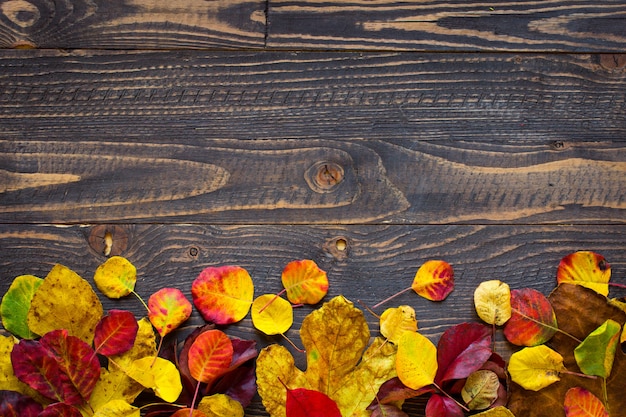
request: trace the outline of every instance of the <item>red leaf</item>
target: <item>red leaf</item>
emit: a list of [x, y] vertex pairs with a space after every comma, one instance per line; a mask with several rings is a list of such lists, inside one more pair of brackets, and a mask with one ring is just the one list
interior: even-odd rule
[[519, 346], [535, 346], [547, 342], [557, 331], [557, 325], [556, 316], [552, 307], [549, 301], [541, 292], [530, 288], [511, 290], [511, 301], [512, 313], [511, 317], [507, 322], [504, 328], [504, 334], [508, 341]]
[[437, 352], [438, 370], [434, 381], [440, 385], [446, 381], [465, 378], [475, 371], [481, 368], [486, 361], [492, 356], [491, 344], [492, 340], [491, 335], [491, 329], [483, 324], [470, 322], [456, 325], [446, 330], [443, 334], [438, 343]]
[[70, 381], [85, 400], [89, 400], [92, 392], [100, 376], [100, 365], [97, 357], [93, 349], [86, 343], [77, 337], [69, 335], [66, 330], [54, 330], [43, 336], [40, 340], [40, 344], [55, 356], [60, 366], [60, 369], [68, 376]]
[[82, 417], [81, 412], [76, 408], [70, 405], [62, 403], [56, 403], [46, 407], [37, 417]]
[[441, 260], [429, 260], [420, 266], [415, 276], [411, 287], [417, 294], [431, 301], [442, 301], [454, 290], [454, 274], [452, 266], [446, 262]]
[[117, 310], [110, 310], [108, 315], [102, 318], [96, 327], [95, 331], [94, 344], [96, 352], [106, 356], [111, 356], [123, 353], [131, 349], [134, 344], [138, 330], [138, 324], [133, 314], [129, 311]]
[[149, 314], [149, 319], [161, 337], [163, 337], [177, 328], [190, 317], [192, 310], [192, 306], [183, 293], [178, 288], [162, 288], [150, 296], [148, 302]]
[[224, 374], [228, 369], [232, 361], [233, 353], [233, 348], [232, 343], [226, 334], [219, 330], [210, 330], [199, 335], [195, 340], [191, 346], [188, 353], [188, 364], [190, 372], [193, 378], [204, 383], [211, 384], [218, 377]]
[[462, 409], [451, 399], [447, 397], [437, 394], [433, 394], [429, 399], [426, 406], [425, 413], [426, 417], [464, 417], [464, 413]]
[[37, 417], [42, 410], [42, 406], [30, 397], [13, 391], [0, 390], [0, 416], [5, 417]]
[[64, 373], [55, 356], [38, 342], [30, 340], [22, 340], [15, 345], [11, 353], [11, 360], [16, 377], [44, 396], [55, 401], [64, 402], [70, 404], [79, 404], [83, 402], [83, 398], [74, 386], [68, 376]]
[[286, 412], [286, 417], [342, 417], [337, 405], [334, 401], [324, 394], [318, 391], [300, 388], [292, 390], [287, 389]]

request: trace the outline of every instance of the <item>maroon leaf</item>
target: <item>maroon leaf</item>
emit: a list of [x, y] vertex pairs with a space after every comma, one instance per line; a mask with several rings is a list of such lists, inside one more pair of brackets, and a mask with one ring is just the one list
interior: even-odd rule
[[25, 383], [45, 397], [57, 401], [64, 402], [70, 404], [80, 404], [84, 399], [74, 386], [69, 378], [63, 371], [57, 360], [56, 356], [38, 342], [24, 339], [15, 345], [11, 353], [11, 360], [16, 377], [20, 380]]
[[293, 390], [287, 389], [286, 412], [286, 417], [342, 417], [338, 407], [334, 401], [324, 394], [318, 391], [298, 388]]
[[433, 394], [429, 399], [425, 409], [425, 413], [426, 417], [464, 417], [465, 414], [458, 404], [451, 399], [447, 397], [437, 394]]
[[492, 340], [491, 335], [491, 330], [489, 327], [479, 323], [469, 322], [471, 323], [461, 323], [450, 328], [445, 331], [439, 341], [437, 349], [438, 372], [435, 378], [435, 382], [440, 385], [445, 382], [455, 379], [461, 379], [465, 378], [478, 369], [492, 356], [491, 344]]
[[[90, 397], [93, 390], [100, 376], [100, 365], [97, 357], [94, 351], [88, 344], [77, 337], [69, 335], [67, 330], [54, 330], [43, 336], [40, 340], [40, 344], [55, 356], [60, 366], [61, 371], [66, 374], [71, 382], [82, 397], [87, 401]], [[66, 401], [69, 404], [75, 404]]]
[[13, 391], [0, 390], [0, 416], [5, 417], [37, 417], [42, 410], [42, 406], [30, 397]]
[[70, 405], [62, 403], [55, 403], [45, 408], [37, 417], [82, 417], [81, 412], [76, 408]]
[[373, 410], [376, 404], [390, 404], [423, 395], [424, 394], [435, 392], [435, 388], [431, 385], [426, 386], [417, 390], [413, 390], [402, 383], [398, 377], [394, 377], [381, 385], [377, 395], [373, 402], [368, 406], [368, 410]]
[[410, 417], [406, 413], [399, 408], [393, 405], [387, 404], [377, 404], [373, 409], [372, 413], [371, 413], [370, 417]]
[[221, 377], [215, 385], [211, 388], [211, 392], [203, 395], [209, 395], [215, 393], [222, 393], [227, 395], [231, 398], [241, 403], [244, 408], [250, 404], [257, 391], [255, 368], [251, 364], [250, 366], [241, 366], [230, 371]]
[[97, 325], [95, 330], [94, 345], [96, 352], [106, 356], [111, 356], [123, 353], [131, 349], [134, 344], [138, 330], [138, 324], [132, 312], [121, 310], [110, 310], [108, 315], [103, 317]]

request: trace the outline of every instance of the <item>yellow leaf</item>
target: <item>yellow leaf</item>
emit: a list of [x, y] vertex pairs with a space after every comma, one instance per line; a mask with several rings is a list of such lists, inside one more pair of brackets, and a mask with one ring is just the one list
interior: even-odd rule
[[258, 391], [268, 412], [272, 417], [285, 416], [286, 390], [279, 380], [291, 389], [304, 388], [322, 392], [335, 401], [344, 417], [365, 417], [371, 414], [365, 409], [374, 399], [381, 384], [395, 376], [395, 346], [377, 337], [370, 347], [366, 349], [370, 336], [368, 326], [362, 312], [342, 296], [337, 296], [306, 317], [301, 327], [301, 339], [307, 353], [307, 370], [303, 372], [295, 367], [293, 358], [287, 349], [279, 345], [271, 345], [262, 350], [257, 360], [257, 377]]
[[102, 304], [93, 290], [90, 284], [73, 271], [63, 265], [55, 265], [34, 294], [31, 303], [27, 318], [29, 328], [36, 334], [43, 335], [53, 330], [66, 329], [70, 335], [75, 336], [89, 344], [93, 341], [95, 328], [103, 314]]
[[512, 380], [527, 390], [537, 391], [552, 384], [560, 380], [560, 372], [565, 370], [563, 363], [563, 357], [557, 352], [544, 345], [540, 345], [533, 347], [527, 347], [513, 354], [510, 359], [508, 370], [511, 376]]
[[488, 324], [494, 324], [499, 326], [505, 324], [511, 316], [510, 288], [507, 284], [498, 280], [483, 281], [476, 289], [474, 293], [474, 302], [476, 311], [479, 317]]
[[204, 413], [208, 416], [217, 417], [244, 417], [244, 410], [242, 404], [225, 394], [215, 394], [211, 396], [203, 397], [198, 406], [198, 410]]
[[123, 400], [114, 400], [95, 410], [93, 417], [140, 417], [140, 409], [131, 405]]
[[252, 305], [251, 312], [251, 317], [254, 327], [259, 330], [268, 335], [272, 335], [283, 334], [290, 328], [293, 323], [293, 309], [290, 302], [282, 298], [272, 294], [266, 294], [256, 298]]
[[477, 414], [473, 414], [473, 417], [515, 417], [513, 413], [510, 410], [503, 406], [499, 406], [493, 408]]
[[434, 379], [438, 368], [437, 359], [437, 351], [436, 347], [429, 339], [417, 332], [405, 332], [399, 340], [396, 362], [396, 368], [399, 379], [403, 384], [412, 389], [416, 390], [434, 383]]
[[119, 256], [113, 256], [97, 268], [94, 277], [94, 281], [99, 290], [107, 297], [116, 299], [130, 294], [134, 289], [136, 281], [136, 267], [126, 259]]
[[401, 336], [406, 332], [416, 332], [418, 328], [415, 311], [411, 306], [403, 305], [396, 308], [389, 308], [382, 313], [380, 317], [380, 333], [391, 342], [397, 344]]
[[182, 386], [180, 374], [176, 366], [171, 362], [163, 358], [151, 356], [135, 360], [128, 371], [129, 376], [134, 379], [145, 387], [152, 389], [157, 396], [168, 402], [173, 402], [177, 400], [182, 390]]
[[557, 269], [557, 281], [559, 284], [564, 282], [569, 283], [576, 284], [590, 288], [605, 296], [608, 296], [608, 285], [611, 275], [611, 268], [609, 264], [602, 255], [588, 251], [579, 251], [563, 257]]

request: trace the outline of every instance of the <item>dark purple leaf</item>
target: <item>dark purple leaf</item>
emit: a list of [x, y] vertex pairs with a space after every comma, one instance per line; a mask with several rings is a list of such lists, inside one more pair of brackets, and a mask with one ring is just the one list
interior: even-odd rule
[[465, 378], [478, 369], [489, 359], [492, 353], [491, 346], [491, 328], [479, 323], [470, 322], [456, 325], [446, 330], [440, 339], [437, 348], [438, 371], [434, 381], [441, 386], [444, 382], [456, 379], [461, 379]]
[[46, 407], [37, 417], [83, 417], [80, 411], [76, 408], [70, 405], [62, 403], [56, 403]]
[[42, 410], [42, 406], [30, 397], [17, 392], [12, 391], [0, 390], [0, 417], [37, 417]]

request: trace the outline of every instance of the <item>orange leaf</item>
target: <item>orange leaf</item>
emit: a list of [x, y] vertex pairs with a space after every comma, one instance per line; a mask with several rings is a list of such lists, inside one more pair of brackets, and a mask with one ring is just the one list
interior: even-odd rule
[[192, 377], [199, 381], [209, 384], [228, 370], [233, 358], [233, 346], [231, 341], [226, 334], [219, 330], [208, 330], [198, 336], [189, 349], [188, 358], [189, 369]]
[[163, 288], [150, 296], [148, 303], [149, 312], [148, 315], [149, 319], [158, 332], [161, 337], [163, 337], [178, 327], [190, 317], [192, 310], [191, 304], [180, 290], [173, 288]]
[[601, 401], [596, 396], [586, 389], [581, 387], [575, 387], [568, 390], [565, 396], [564, 404], [565, 412], [567, 417], [609, 417], [609, 415]]
[[445, 299], [454, 288], [454, 275], [452, 266], [445, 261], [437, 260], [429, 260], [422, 265], [418, 270], [414, 278], [411, 288], [419, 295], [431, 301], [441, 301]]
[[228, 324], [240, 321], [246, 316], [251, 307], [254, 293], [254, 286], [251, 278], [246, 270], [238, 266], [224, 266], [220, 267], [209, 267], [203, 270], [192, 284], [192, 292], [193, 302], [203, 316], [205, 320], [218, 324]]
[[293, 261], [286, 265], [282, 273], [282, 283], [286, 290], [289, 301], [295, 304], [317, 304], [327, 293], [329, 284], [326, 272], [320, 269], [314, 261], [310, 260], [300, 260], [298, 261]]
[[558, 284], [566, 282], [581, 285], [592, 289], [606, 297], [608, 294], [608, 284], [611, 274], [611, 269], [610, 265], [603, 256], [593, 252], [587, 251], [579, 251], [566, 256], [561, 260], [557, 270], [557, 280]]

